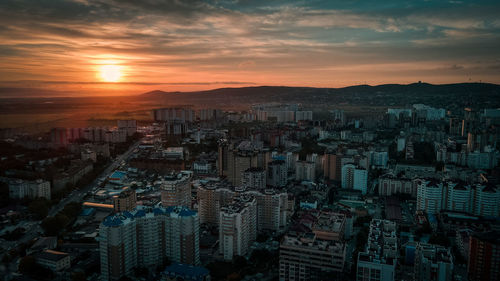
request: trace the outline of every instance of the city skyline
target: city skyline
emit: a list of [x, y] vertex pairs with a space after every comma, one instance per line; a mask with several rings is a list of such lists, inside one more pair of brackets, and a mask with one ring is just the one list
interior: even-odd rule
[[383, 0], [0, 0], [0, 276], [7, 281], [143, 281], [147, 280], [238, 281], [343, 281], [483, 281], [500, 280], [500, 2], [496, 0]]
[[500, 5], [493, 1], [386, 1], [376, 4], [357, 1], [192, 1], [188, 3], [175, 1], [48, 1], [9, 1], [0, 3], [1, 24], [0, 37], [3, 42], [0, 46], [0, 87], [42, 88], [77, 93], [112, 94], [134, 94], [157, 89], [169, 91], [191, 91], [217, 88], [268, 85], [327, 87], [335, 88], [362, 84], [411, 83], [421, 81], [438, 84], [462, 82], [480, 82], [499, 83], [500, 25], [498, 18]]

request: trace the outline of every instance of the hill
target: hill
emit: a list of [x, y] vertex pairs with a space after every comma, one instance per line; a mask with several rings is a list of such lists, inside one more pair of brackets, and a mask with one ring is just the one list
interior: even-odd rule
[[190, 104], [196, 106], [211, 107], [234, 108], [247, 107], [252, 104], [273, 102], [284, 103], [300, 103], [307, 107], [332, 107], [336, 105], [375, 106], [407, 106], [412, 104], [421, 103], [438, 107], [445, 107], [449, 109], [462, 108], [469, 104], [482, 108], [493, 108], [500, 107], [500, 85], [484, 83], [466, 83], [435, 85], [424, 83], [415, 83], [407, 85], [387, 84], [375, 86], [361, 85], [342, 88], [322, 88], [300, 87], [269, 86], [234, 88], [223, 88], [205, 91], [189, 92], [173, 92], [153, 91], [136, 96], [142, 100], [152, 101], [162, 104]]

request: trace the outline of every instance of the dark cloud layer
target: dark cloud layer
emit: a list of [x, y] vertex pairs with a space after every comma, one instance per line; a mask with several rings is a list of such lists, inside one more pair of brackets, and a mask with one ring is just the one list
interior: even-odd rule
[[364, 82], [373, 84], [386, 83], [404, 83], [420, 80], [436, 83], [459, 82], [471, 79], [499, 83], [498, 69], [500, 52], [500, 4], [496, 1], [296, 1], [262, 1], [230, 0], [223, 1], [135, 0], [2, 0], [0, 5], [0, 76], [3, 84], [29, 80], [61, 82], [78, 85], [99, 84], [99, 65], [118, 64], [123, 68], [124, 82], [136, 85], [167, 85], [272, 84], [318, 86], [342, 86]]

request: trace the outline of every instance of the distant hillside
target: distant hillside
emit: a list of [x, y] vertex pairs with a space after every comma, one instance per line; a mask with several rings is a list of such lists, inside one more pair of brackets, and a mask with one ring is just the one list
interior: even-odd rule
[[69, 93], [64, 91], [59, 91], [37, 88], [27, 88], [5, 87], [0, 89], [0, 98], [23, 98], [46, 97], [62, 97], [69, 96]]
[[247, 107], [251, 104], [272, 102], [289, 103], [300, 103], [307, 107], [332, 107], [336, 105], [377, 106], [406, 106], [417, 103], [422, 103], [434, 106], [445, 107], [449, 109], [460, 108], [466, 105], [471, 104], [480, 108], [493, 108], [500, 107], [500, 85], [483, 83], [468, 83], [435, 85], [424, 83], [415, 83], [406, 85], [388, 84], [375, 86], [363, 85], [340, 88], [323, 88], [268, 86], [235, 88], [222, 88], [208, 91], [186, 92], [172, 92], [154, 91], [139, 95], [139, 99], [162, 104], [191, 104], [195, 106], [217, 106], [225, 108], [234, 108]]

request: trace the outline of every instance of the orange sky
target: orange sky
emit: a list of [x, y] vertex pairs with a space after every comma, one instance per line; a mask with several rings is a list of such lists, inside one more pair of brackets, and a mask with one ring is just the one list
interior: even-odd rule
[[[0, 4], [0, 87], [32, 87], [92, 94], [133, 94], [158, 89], [169, 91], [187, 91], [229, 87], [268, 85], [339, 87], [359, 84], [412, 83], [420, 80], [431, 83], [447, 83], [477, 81], [500, 83], [500, 37], [499, 4], [491, 1], [461, 1], [449, 2], [427, 1], [425, 5], [418, 1], [389, 1], [377, 4], [354, 1], [270, 1], [240, 2], [194, 1], [188, 5], [177, 1], [127, 1], [57, 0], [46, 2], [4, 0]], [[116, 83], [106, 83], [102, 69], [107, 67], [117, 68], [120, 77]]]

